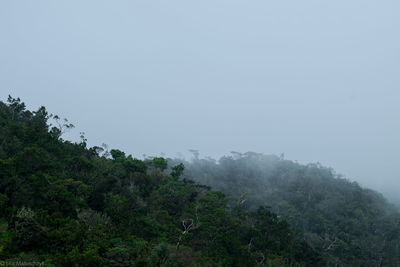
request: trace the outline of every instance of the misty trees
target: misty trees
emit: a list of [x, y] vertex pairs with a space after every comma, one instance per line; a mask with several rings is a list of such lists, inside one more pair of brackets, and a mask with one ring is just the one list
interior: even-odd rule
[[[262, 217], [274, 231], [269, 233], [270, 240], [282, 239], [294, 245], [290, 247], [266, 245], [256, 247], [258, 241], [265, 237], [265, 230], [262, 225], [256, 225], [257, 215], [242, 209], [239, 215], [222, 192], [214, 192], [207, 186], [200, 185], [182, 176], [185, 166], [181, 164], [172, 164], [170, 170], [166, 159], [159, 157], [143, 160], [136, 159], [120, 150], [112, 149], [109, 153], [102, 153], [99, 147], [87, 148], [85, 138], [79, 143], [62, 140], [59, 134], [63, 129], [49, 130], [47, 111], [42, 107], [36, 112], [26, 111], [23, 103], [18, 99], [11, 99], [9, 104], [0, 103], [0, 261], [29, 259], [53, 266], [158, 266], [251, 266], [268, 261], [304, 266], [314, 263], [314, 258], [310, 256], [296, 257], [297, 254], [312, 255], [316, 252], [309, 247], [301, 247], [291, 228], [279, 227], [284, 224], [270, 216]], [[251, 238], [253, 244], [248, 249]]]
[[[302, 165], [286, 160], [282, 157], [264, 155], [256, 153], [233, 153], [233, 156], [222, 157], [218, 162], [211, 160], [194, 158], [192, 162], [185, 162], [185, 171], [183, 178], [190, 179], [212, 186], [213, 189], [220, 190], [229, 196], [239, 198], [243, 195], [247, 196], [243, 206], [249, 210], [256, 211], [258, 207], [266, 205], [271, 206], [271, 211], [276, 212], [300, 232], [302, 238], [311, 246], [325, 255], [329, 260], [329, 264], [354, 265], [367, 265], [373, 263], [377, 266], [383, 263], [390, 266], [395, 266], [399, 264], [400, 251], [395, 242], [400, 242], [400, 215], [381, 195], [371, 190], [361, 188], [357, 183], [353, 183], [335, 174], [333, 170], [317, 164]], [[258, 242], [250, 237], [252, 248]], [[173, 165], [181, 161], [171, 161]], [[275, 242], [267, 242], [271, 245]], [[262, 260], [261, 254], [257, 252]]]
[[172, 170], [170, 174], [170, 175], [176, 179], [178, 179], [183, 173], [184, 169], [184, 165], [181, 163], [177, 165], [173, 167], [172, 166]]
[[[10, 104], [0, 103], [0, 260], [22, 257], [28, 253], [37, 259], [59, 266], [90, 265], [102, 265], [143, 266], [159, 260], [180, 266], [228, 266], [287, 265], [314, 266], [323, 265], [325, 260], [332, 265], [373, 265], [395, 266], [399, 264], [400, 216], [379, 194], [336, 176], [333, 170], [314, 164], [304, 166], [275, 156], [267, 156], [255, 153], [235, 154], [231, 157], [225, 157], [218, 161], [196, 158], [192, 163], [172, 162], [160, 157], [138, 160], [118, 149], [102, 154], [98, 147], [86, 148], [86, 144], [65, 141], [49, 129], [47, 112], [44, 107], [35, 112], [26, 111], [23, 103], [17, 99], [10, 99]], [[210, 187], [195, 183], [191, 179], [204, 183], [224, 192], [212, 191]]]

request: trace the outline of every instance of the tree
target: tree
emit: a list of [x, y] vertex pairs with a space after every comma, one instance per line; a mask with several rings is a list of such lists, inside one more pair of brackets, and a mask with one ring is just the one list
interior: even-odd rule
[[172, 166], [172, 170], [170, 174], [170, 175], [176, 179], [177, 179], [182, 175], [184, 171], [184, 167], [183, 163], [181, 163], [177, 165], [173, 167]]
[[168, 166], [168, 161], [161, 157], [156, 157], [154, 158], [153, 158], [152, 162], [154, 167], [160, 169], [162, 171], [164, 171]]

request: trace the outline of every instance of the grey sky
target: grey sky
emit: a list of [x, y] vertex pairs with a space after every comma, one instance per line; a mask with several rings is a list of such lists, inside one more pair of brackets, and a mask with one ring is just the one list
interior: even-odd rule
[[33, 110], [43, 104], [52, 112], [68, 118], [77, 128], [69, 135], [74, 141], [81, 131], [85, 131], [90, 145], [99, 145], [103, 142], [139, 157], [143, 154], [156, 155], [164, 152], [171, 156], [191, 148], [199, 149], [201, 154], [216, 157], [234, 150], [243, 152], [250, 151], [279, 154], [284, 152], [287, 158], [304, 163], [317, 161], [332, 167], [351, 179], [389, 194], [394, 198], [400, 189], [400, 87], [400, 0], [274, 1], [220, 1], [216, 0], [188, 1], [26, 1], [2, 0], [0, 5], [0, 97], [4, 101], [8, 94], [21, 97]]

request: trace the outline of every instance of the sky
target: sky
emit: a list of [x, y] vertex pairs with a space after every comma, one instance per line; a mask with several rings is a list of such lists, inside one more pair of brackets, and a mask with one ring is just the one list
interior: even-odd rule
[[136, 157], [164, 155], [174, 157], [179, 153], [187, 154], [188, 149], [198, 149], [202, 156], [220, 157], [234, 151], [244, 152], [251, 151], [269, 154], [285, 154], [285, 158], [303, 163], [318, 162], [335, 170], [351, 180], [380, 191], [391, 199], [400, 201], [400, 16], [400, 0], [346, 0], [326, 1], [316, 0], [254, 1], [220, 0], [189, 1], [185, 0], [75, 1], [28, 1], [2, 0], [0, 4], [0, 100], [5, 101], [8, 95], [20, 97], [31, 110], [44, 105], [50, 112], [69, 119], [76, 127], [64, 137], [77, 142], [80, 131], [85, 133], [90, 146], [108, 144], [110, 148], [118, 148]]

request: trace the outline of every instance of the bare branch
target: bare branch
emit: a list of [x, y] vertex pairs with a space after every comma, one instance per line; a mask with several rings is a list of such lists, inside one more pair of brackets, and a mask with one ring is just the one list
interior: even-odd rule
[[193, 219], [190, 218], [182, 220], [182, 225], [184, 230], [180, 236], [177, 243], [176, 248], [178, 250], [184, 236], [192, 230], [196, 229], [200, 226], [198, 216], [198, 207], [197, 204], [195, 208], [196, 224]]
[[334, 241], [331, 242], [325, 250], [326, 251], [330, 250], [335, 244], [337, 242], [337, 238], [335, 237]]
[[248, 252], [250, 252], [253, 239], [253, 237], [252, 237], [249, 242], [248, 247]]

